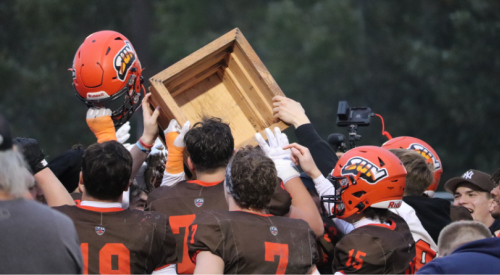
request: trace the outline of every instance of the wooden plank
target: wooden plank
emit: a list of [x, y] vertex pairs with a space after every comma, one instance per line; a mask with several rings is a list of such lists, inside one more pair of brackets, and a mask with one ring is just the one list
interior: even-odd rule
[[236, 43], [241, 47], [242, 51], [248, 59], [250, 64], [251, 64], [269, 87], [274, 95], [278, 95], [285, 96], [284, 94], [276, 82], [267, 69], [248, 42], [241, 32], [241, 31], [237, 30], [236, 35]]
[[214, 74], [201, 82], [182, 93], [178, 95], [175, 99], [180, 108], [187, 118], [192, 122], [201, 121], [203, 116], [213, 116], [221, 118], [224, 122], [229, 123], [236, 144], [241, 143], [256, 132], [254, 128], [240, 107], [229, 93], [229, 92], [218, 75]]
[[170, 78], [163, 81], [163, 83], [167, 89], [171, 91], [177, 86], [201, 73], [208, 68], [218, 63], [225, 64], [224, 60], [228, 53], [232, 52], [232, 44], [213, 54], [208, 56], [194, 64], [189, 67], [185, 68], [185, 70]]
[[265, 123], [264, 122], [262, 117], [260, 113], [256, 112], [253, 106], [250, 101], [246, 97], [246, 93], [243, 89], [238, 83], [233, 82], [234, 77], [228, 67], [224, 71], [219, 73], [219, 77], [221, 77], [226, 88], [230, 94], [246, 116], [248, 120], [253, 126], [256, 131], [260, 130]]
[[[174, 118], [178, 121], [180, 125], [183, 125], [187, 120], [183, 114], [181, 110], [177, 105], [175, 101], [172, 97], [169, 92], [161, 83], [159, 86], [157, 81], [156, 84], [149, 88], [153, 98], [152, 102], [154, 107], [160, 106], [162, 115], [160, 120], [162, 121], [161, 126], [166, 128], [167, 127], [170, 120]], [[166, 119], [168, 122], [165, 122]]]
[[235, 51], [231, 55], [230, 61], [228, 65], [232, 72], [236, 75], [235, 79], [244, 87], [245, 95], [247, 99], [255, 110], [262, 115], [262, 119], [265, 123], [262, 125], [262, 129], [272, 124], [274, 117], [272, 111], [272, 100], [273, 94], [269, 87], [264, 84], [260, 79], [254, 69], [246, 60], [242, 52], [235, 47]]
[[154, 78], [158, 79], [165, 80], [183, 71], [197, 62], [201, 60], [207, 56], [234, 42], [238, 33], [241, 32], [236, 28], [217, 39], [176, 63], [154, 76]]
[[180, 84], [169, 90], [172, 96], [172, 97], [176, 97], [179, 94], [203, 80], [220, 70], [222, 65], [220, 63], [216, 63], [203, 71]]
[[253, 96], [253, 88], [248, 82], [241, 78], [240, 70], [236, 68], [227, 67], [224, 71], [224, 78], [228, 84], [234, 86], [234, 92], [232, 93], [233, 97], [237, 98], [236, 102], [237, 101], [240, 106], [243, 106], [249, 109], [248, 115], [249, 119], [254, 126], [257, 131], [261, 130], [266, 125], [266, 121], [264, 116], [254, 104], [250, 97]]

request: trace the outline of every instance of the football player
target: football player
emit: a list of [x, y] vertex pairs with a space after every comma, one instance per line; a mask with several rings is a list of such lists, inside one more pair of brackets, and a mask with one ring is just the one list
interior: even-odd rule
[[[472, 217], [469, 211], [464, 207], [456, 205], [445, 203], [443, 199], [437, 198], [432, 200], [424, 198], [418, 198], [415, 196], [420, 196], [433, 198], [435, 190], [437, 189], [443, 169], [441, 160], [433, 148], [425, 142], [419, 139], [412, 137], [403, 136], [391, 139], [383, 144], [381, 148], [390, 149], [406, 149], [414, 151], [418, 153], [426, 159], [427, 163], [433, 167], [433, 180], [423, 193], [420, 194], [414, 190], [416, 189], [420, 190], [420, 186], [417, 187], [417, 182], [413, 183], [407, 188], [406, 193], [411, 189], [412, 197], [404, 198], [405, 202], [414, 208], [421, 215], [428, 211], [428, 209], [423, 209], [419, 211], [418, 207], [424, 204], [429, 204], [435, 207], [441, 208], [449, 205], [449, 209], [443, 211], [448, 212], [452, 221], [468, 220], [472, 220]], [[438, 231], [430, 234], [436, 242], [437, 241], [437, 237], [442, 227], [447, 224], [444, 224], [438, 227]]]
[[[166, 214], [177, 241], [177, 252], [178, 258], [177, 273], [193, 273], [195, 265], [190, 260], [186, 243], [188, 236], [188, 227], [194, 220], [197, 214], [204, 210], [228, 210], [228, 205], [224, 197], [223, 182], [227, 165], [234, 152], [234, 141], [229, 125], [224, 123], [218, 118], [203, 118], [202, 122], [197, 123], [189, 131], [189, 123], [185, 124], [180, 134], [174, 131], [170, 131], [171, 125], [167, 129], [166, 140], [168, 148], [168, 152], [165, 176], [182, 181], [172, 183], [164, 178], [162, 185], [151, 192], [148, 197], [148, 210]], [[268, 208], [271, 212], [283, 215], [289, 211], [291, 197], [282, 187], [280, 182], [276, 179], [273, 200], [269, 203]], [[184, 180], [183, 163], [182, 155], [185, 147], [189, 155], [187, 162], [190, 170], [196, 172], [196, 180]]]
[[[265, 208], [270, 201], [274, 192], [277, 173], [275, 162], [269, 158], [259, 149], [249, 146], [238, 151], [227, 167], [225, 174], [225, 195], [230, 211], [205, 210], [199, 213], [189, 229], [189, 236], [187, 240], [190, 255], [196, 264], [195, 274], [218, 273], [241, 274], [300, 274], [311, 273], [315, 271], [315, 263], [318, 257], [314, 233], [304, 220], [275, 216], [266, 213]], [[299, 177], [295, 177], [292, 181], [300, 181]]]
[[328, 179], [323, 176], [314, 163], [308, 149], [298, 144], [291, 144], [292, 152], [298, 159], [302, 168], [314, 181], [319, 193], [323, 194], [322, 199], [325, 203], [329, 212], [334, 216], [353, 224], [354, 229], [343, 237], [336, 245], [333, 268], [338, 274], [356, 273], [361, 274], [414, 273], [415, 243], [408, 226], [402, 218], [387, 209], [400, 207], [406, 183], [406, 171], [400, 160], [394, 155], [383, 148], [372, 146], [363, 146], [352, 149], [344, 154], [337, 163]]
[[84, 262], [83, 274], [94, 273], [106, 274], [113, 273], [129, 274], [142, 273], [175, 273], [176, 254], [175, 245], [175, 239], [169, 226], [168, 220], [163, 214], [136, 210], [123, 209], [121, 204], [123, 192], [129, 188], [132, 168], [132, 158], [130, 153], [123, 145], [116, 141], [109, 141], [93, 144], [86, 149], [82, 161], [82, 169], [79, 186], [82, 191], [82, 200], [79, 206], [63, 206], [55, 208], [68, 216], [73, 220], [79, 236]]
[[437, 256], [438, 248], [437, 246], [439, 234], [443, 228], [452, 222], [450, 215], [450, 204], [447, 200], [436, 198], [430, 198], [422, 195], [433, 180], [432, 167], [421, 154], [413, 150], [399, 149], [390, 149], [389, 151], [396, 155], [400, 159], [407, 171], [406, 186], [402, 203], [400, 208], [390, 210], [405, 219], [412, 233], [416, 246], [416, 250], [415, 271], [417, 271], [424, 265], [432, 260]]
[[438, 155], [434, 149], [428, 144], [422, 140], [413, 137], [405, 136], [393, 138], [383, 144], [381, 148], [390, 149], [406, 149], [415, 151], [422, 155], [434, 168], [433, 173], [433, 180], [431, 184], [426, 188], [425, 193], [428, 196], [432, 198], [439, 184], [441, 176], [443, 172], [443, 166], [441, 161]]

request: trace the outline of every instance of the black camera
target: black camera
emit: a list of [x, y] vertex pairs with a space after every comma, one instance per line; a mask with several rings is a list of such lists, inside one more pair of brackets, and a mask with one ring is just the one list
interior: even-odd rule
[[349, 107], [348, 101], [339, 101], [337, 115], [337, 126], [342, 127], [347, 127], [352, 125], [365, 126], [369, 126], [370, 120], [373, 115], [371, 108], [367, 107]]
[[349, 136], [348, 140], [351, 148], [356, 147], [355, 142], [361, 139], [361, 136], [357, 134], [357, 130], [358, 126], [369, 126], [371, 118], [374, 114], [370, 107], [349, 107], [348, 101], [339, 101], [337, 115], [337, 126], [342, 127], [349, 127]]

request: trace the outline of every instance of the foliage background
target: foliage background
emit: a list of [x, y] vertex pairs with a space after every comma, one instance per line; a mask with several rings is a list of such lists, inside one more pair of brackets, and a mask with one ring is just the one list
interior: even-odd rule
[[[86, 109], [75, 97], [69, 72], [74, 54], [87, 35], [103, 29], [111, 29], [122, 33], [131, 40], [144, 67], [146, 79], [234, 28], [239, 27], [287, 96], [301, 102], [313, 123], [324, 138], [333, 132], [347, 133], [346, 128], [336, 128], [335, 121], [338, 100], [348, 100], [351, 106], [368, 106], [385, 117], [386, 129], [394, 136], [408, 135], [422, 139], [433, 146], [443, 161], [444, 171], [441, 183], [472, 168], [492, 173], [500, 164], [500, 140], [497, 135], [500, 113], [498, 106], [500, 98], [500, 1], [490, 0], [443, 0], [427, 1], [393, 0], [374, 1], [362, 0], [238, 0], [176, 0], [160, 1], [132, 0], [123, 1], [99, 0], [5, 0], [0, 2], [0, 77], [2, 84], [0, 95], [0, 111], [11, 121], [15, 136], [29, 136], [39, 140], [50, 159], [77, 143], [88, 145], [95, 140], [84, 120]], [[386, 139], [381, 134], [381, 122], [373, 117], [371, 126], [359, 129], [364, 138], [359, 144], [381, 145]], [[133, 117], [133, 141], [141, 134], [140, 115]], [[287, 130], [290, 137], [294, 130]]]

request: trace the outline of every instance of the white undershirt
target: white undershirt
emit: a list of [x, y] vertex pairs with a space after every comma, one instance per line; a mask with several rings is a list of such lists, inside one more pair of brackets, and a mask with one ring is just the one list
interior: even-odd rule
[[122, 203], [118, 202], [111, 202], [93, 201], [81, 201], [80, 205], [82, 206], [86, 206], [100, 208], [122, 208]]
[[364, 218], [360, 220], [353, 223], [354, 228], [359, 228], [359, 227], [368, 225], [373, 224], [378, 224], [391, 225], [388, 223], [381, 223], [379, 219], [375, 219], [373, 220], [368, 218]]

